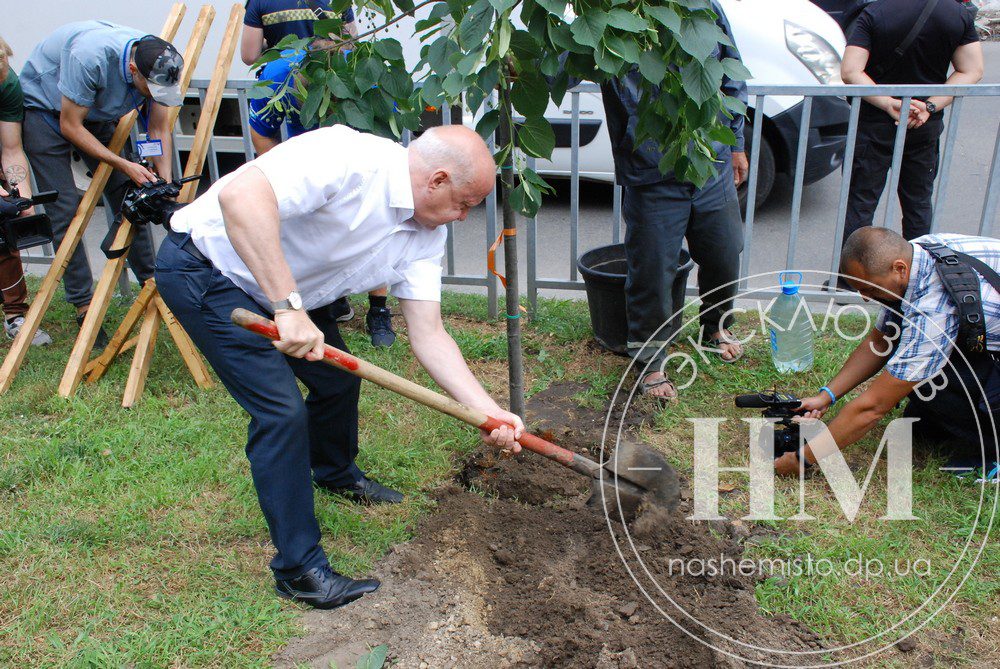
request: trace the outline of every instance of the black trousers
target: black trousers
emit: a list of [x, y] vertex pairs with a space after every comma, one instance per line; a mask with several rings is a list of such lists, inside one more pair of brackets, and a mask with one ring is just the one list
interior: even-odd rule
[[[59, 192], [58, 200], [44, 207], [51, 220], [56, 247], [60, 245], [81, 201], [73, 179], [71, 154], [74, 148], [59, 130], [59, 118], [49, 112], [27, 108], [23, 125], [23, 144], [37, 181], [39, 191], [55, 190]], [[63, 278], [67, 302], [79, 307], [88, 305], [92, 299], [93, 278], [84, 243], [77, 246], [66, 268]], [[138, 226], [128, 253], [128, 264], [141, 284], [153, 275], [154, 253], [151, 233], [147, 226]], [[132, 182], [122, 173], [113, 169], [104, 192], [115, 215], [119, 212], [127, 188]], [[83, 125], [105, 144], [110, 141], [116, 126], [115, 122], [87, 123]], [[98, 169], [98, 161], [80, 152], [85, 163], [91, 171]]]
[[[871, 225], [890, 170], [897, 126], [888, 115], [882, 114], [884, 119], [865, 118], [863, 113], [859, 123], [845, 224], [844, 241], [857, 229]], [[903, 237], [910, 240], [930, 232], [932, 216], [932, 193], [939, 166], [939, 139], [943, 129], [943, 116], [939, 112], [919, 128], [907, 132], [904, 147], [897, 192], [901, 206]]]
[[[250, 416], [246, 451], [259, 501], [277, 553], [270, 565], [277, 579], [293, 579], [308, 570], [328, 563], [320, 542], [320, 529], [314, 513], [313, 480], [335, 486], [349, 485], [364, 476], [354, 462], [358, 449], [358, 406], [360, 379], [328, 365], [284, 356], [266, 339], [232, 324], [230, 314], [238, 306], [264, 315], [262, 308], [211, 264], [184, 248], [190, 236], [171, 233], [161, 246], [156, 262], [156, 282], [162, 297], [218, 375], [229, 392]], [[347, 350], [329, 307], [310, 311], [310, 316], [329, 344]], [[305, 401], [295, 379], [301, 380], [309, 391]]]
[[743, 246], [743, 229], [731, 163], [720, 169], [720, 176], [699, 189], [691, 184], [668, 180], [640, 186], [625, 186], [623, 194], [623, 217], [627, 227], [624, 241], [627, 261], [626, 296], [629, 353], [641, 362], [662, 361], [667, 347], [658, 355], [656, 351], [676, 334], [680, 321], [670, 317], [684, 305], [673, 304], [672, 288], [677, 271], [683, 242], [686, 237], [691, 257], [698, 266], [698, 286], [702, 299], [701, 325], [706, 339], [725, 326], [723, 315], [730, 308], [737, 291], [739, 256]]
[[[995, 420], [1000, 431], [1000, 368], [989, 353], [967, 354], [965, 360], [955, 351], [943, 371], [944, 378], [936, 378], [921, 389], [925, 400], [915, 391], [910, 394], [904, 416], [921, 418], [914, 431], [934, 441], [946, 442], [964, 454], [978, 454], [984, 446], [988, 457], [996, 448], [990, 416]], [[931, 386], [939, 387], [931, 397]]]

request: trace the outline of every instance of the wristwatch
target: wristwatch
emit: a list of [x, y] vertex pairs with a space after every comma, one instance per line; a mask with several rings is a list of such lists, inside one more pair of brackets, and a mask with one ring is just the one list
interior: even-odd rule
[[271, 302], [272, 310], [276, 312], [280, 310], [302, 310], [302, 299], [300, 295], [297, 291], [292, 291], [284, 300], [274, 301]]
[[936, 104], [932, 102], [928, 101], [925, 104], [926, 110], [931, 114], [935, 113], [938, 109]]

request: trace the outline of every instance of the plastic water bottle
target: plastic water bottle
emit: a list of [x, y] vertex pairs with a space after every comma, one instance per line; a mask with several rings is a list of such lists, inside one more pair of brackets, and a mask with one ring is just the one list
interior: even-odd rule
[[783, 292], [774, 302], [768, 312], [771, 352], [773, 364], [779, 373], [790, 373], [807, 371], [812, 367], [814, 358], [813, 343], [813, 329], [807, 306], [798, 294], [802, 279], [802, 274], [798, 272], [785, 272], [778, 275]]

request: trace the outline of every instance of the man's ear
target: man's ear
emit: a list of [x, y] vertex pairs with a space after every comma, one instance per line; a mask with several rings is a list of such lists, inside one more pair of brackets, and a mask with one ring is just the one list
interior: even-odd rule
[[432, 190], [436, 189], [446, 183], [450, 177], [446, 171], [442, 170], [437, 170], [432, 174], [429, 185]]

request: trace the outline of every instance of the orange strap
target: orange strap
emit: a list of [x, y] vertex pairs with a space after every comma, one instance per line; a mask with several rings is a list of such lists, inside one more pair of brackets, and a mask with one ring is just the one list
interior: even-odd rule
[[501, 242], [503, 242], [505, 237], [516, 237], [516, 229], [512, 228], [511, 229], [503, 228], [494, 243], [490, 247], [487, 254], [487, 262], [488, 270], [499, 279], [504, 288], [507, 288], [506, 277], [497, 272], [496, 267], [496, 252]]

